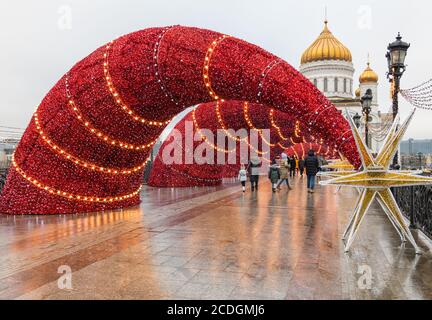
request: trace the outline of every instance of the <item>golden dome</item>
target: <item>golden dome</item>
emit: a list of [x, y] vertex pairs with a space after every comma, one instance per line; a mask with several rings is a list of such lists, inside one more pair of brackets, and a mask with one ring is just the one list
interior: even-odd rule
[[359, 82], [362, 83], [377, 83], [378, 81], [378, 76], [370, 67], [370, 63], [368, 62], [366, 68], [360, 76], [359, 78]]
[[355, 95], [358, 99], [359, 98], [361, 93], [360, 88], [357, 88], [355, 91]]
[[337, 38], [335, 38], [328, 28], [327, 25], [327, 21], [325, 21], [324, 29], [320, 34], [318, 38], [306, 49], [302, 55], [301, 60], [301, 64], [315, 61], [324, 60], [333, 60], [352, 61], [352, 56], [350, 50], [343, 45]]

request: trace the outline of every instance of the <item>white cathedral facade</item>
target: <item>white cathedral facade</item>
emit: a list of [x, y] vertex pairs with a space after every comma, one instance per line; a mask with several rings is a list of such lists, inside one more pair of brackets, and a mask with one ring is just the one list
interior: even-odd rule
[[352, 56], [350, 50], [341, 43], [331, 32], [328, 27], [328, 22], [324, 21], [324, 28], [318, 37], [304, 52], [301, 57], [300, 72], [307, 78], [340, 110], [347, 109], [353, 117], [356, 113], [362, 117], [362, 130], [364, 130], [364, 122], [365, 118], [362, 114], [362, 107], [360, 97], [364, 95], [367, 89], [371, 89], [373, 96], [370, 115], [372, 119], [369, 123], [369, 145], [373, 153], [377, 151], [381, 144], [378, 137], [374, 138], [373, 129], [379, 130], [382, 123], [382, 119], [386, 116], [378, 111], [378, 76], [370, 67], [369, 62], [359, 78], [359, 87], [354, 91], [354, 67], [352, 61]]

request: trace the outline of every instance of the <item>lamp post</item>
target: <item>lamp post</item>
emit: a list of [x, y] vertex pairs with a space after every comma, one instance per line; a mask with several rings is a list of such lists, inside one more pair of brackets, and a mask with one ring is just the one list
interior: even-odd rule
[[361, 117], [357, 112], [353, 117], [354, 123], [358, 129], [360, 126], [360, 121]]
[[422, 152], [418, 152], [417, 154], [419, 158], [419, 169], [422, 169], [422, 158], [423, 154]]
[[[396, 38], [396, 40], [388, 45], [386, 55], [388, 66], [387, 78], [388, 78], [392, 85], [392, 106], [393, 120], [395, 119], [398, 112], [398, 95], [400, 88], [400, 80], [402, 76], [406, 69], [405, 60], [408, 48], [410, 47], [410, 44], [403, 41], [399, 32]], [[396, 152], [393, 162], [395, 166], [398, 162], [398, 155]]]
[[361, 97], [362, 111], [365, 117], [365, 138], [366, 144], [370, 149], [369, 140], [368, 124], [371, 120], [370, 114], [371, 110], [371, 106], [373, 97], [371, 89], [367, 89], [364, 95]]

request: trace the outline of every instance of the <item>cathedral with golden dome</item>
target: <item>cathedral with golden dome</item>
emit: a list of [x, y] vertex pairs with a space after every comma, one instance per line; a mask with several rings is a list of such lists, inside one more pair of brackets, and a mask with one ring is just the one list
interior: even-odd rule
[[[314, 84], [338, 109], [342, 110], [347, 109], [351, 115], [362, 115], [361, 97], [370, 89], [373, 96], [371, 107], [371, 116], [369, 124], [371, 128], [379, 128], [381, 124], [383, 115], [378, 110], [378, 76], [372, 69], [368, 58], [366, 67], [359, 77], [358, 86], [354, 81], [354, 74], [355, 70], [352, 61], [352, 55], [350, 50], [340, 41], [333, 34], [329, 28], [327, 19], [325, 20], [323, 29], [317, 38], [302, 54], [299, 68], [300, 72]], [[381, 141], [371, 138], [369, 144], [373, 152], [377, 152]]]

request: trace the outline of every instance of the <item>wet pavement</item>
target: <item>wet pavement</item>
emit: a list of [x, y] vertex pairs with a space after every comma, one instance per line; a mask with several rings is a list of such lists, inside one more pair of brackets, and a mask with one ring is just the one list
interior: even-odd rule
[[[384, 213], [374, 206], [364, 220], [350, 253], [344, 253], [341, 237], [357, 196], [355, 189], [343, 188], [337, 194], [335, 188], [318, 186], [314, 194], [307, 194], [305, 186], [306, 180], [296, 177], [292, 191], [282, 190], [272, 195], [269, 183], [263, 178], [258, 191], [242, 193], [239, 183], [220, 187], [169, 189], [144, 187], [141, 206], [118, 211], [86, 214], [51, 216], [14, 216], [0, 215], [0, 299], [432, 299], [432, 255], [422, 238], [414, 233], [425, 253], [419, 257], [409, 244], [401, 245], [399, 238]], [[72, 270], [72, 289], [59, 289], [58, 282], [63, 280], [61, 272], [64, 268]]]

